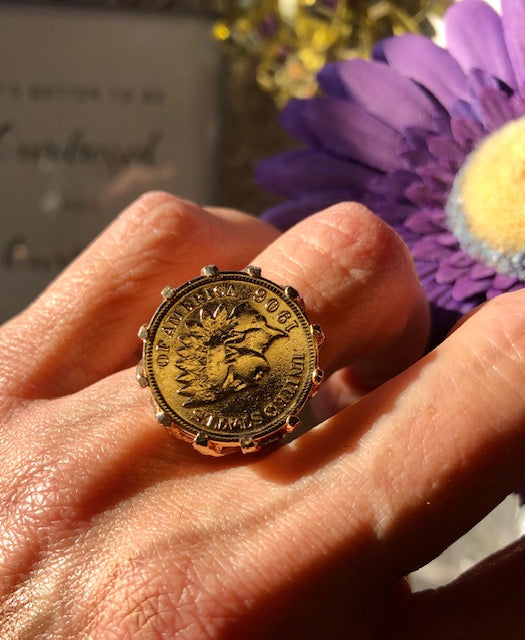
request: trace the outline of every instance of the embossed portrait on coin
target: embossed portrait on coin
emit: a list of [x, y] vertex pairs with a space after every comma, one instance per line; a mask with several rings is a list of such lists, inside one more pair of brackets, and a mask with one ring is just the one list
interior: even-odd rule
[[178, 385], [177, 391], [180, 395], [187, 396], [184, 406], [197, 406], [212, 403], [227, 396], [257, 385], [259, 381], [269, 371], [270, 366], [264, 354], [273, 341], [288, 336], [285, 332], [276, 327], [272, 327], [262, 315], [246, 301], [235, 306], [230, 310], [222, 303], [211, 309], [201, 308], [195, 319], [187, 323], [185, 329], [178, 337], [175, 365], [180, 371], [176, 378]]

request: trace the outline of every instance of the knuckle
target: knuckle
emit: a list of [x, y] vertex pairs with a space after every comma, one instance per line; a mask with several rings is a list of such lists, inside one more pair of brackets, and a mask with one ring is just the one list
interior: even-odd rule
[[75, 488], [71, 486], [69, 469], [62, 469], [52, 455], [41, 451], [37, 454], [27, 452], [23, 460], [13, 466], [5, 476], [0, 488], [3, 507], [3, 523], [10, 523], [11, 530], [28, 529], [42, 532], [49, 527], [64, 526], [70, 514], [70, 505]]
[[338, 255], [352, 266], [374, 273], [384, 272], [385, 269], [392, 270], [398, 268], [400, 264], [411, 264], [411, 259], [407, 246], [399, 235], [387, 224], [363, 205], [357, 203], [345, 202], [333, 206], [315, 217], [313, 222], [326, 229], [324, 241], [328, 246], [332, 245], [334, 255]]
[[127, 233], [131, 230], [139, 234], [143, 231], [147, 231], [151, 237], [167, 235], [183, 237], [186, 233], [194, 229], [199, 217], [198, 213], [202, 211], [195, 206], [184, 200], [167, 193], [154, 191], [146, 193], [133, 203], [124, 218], [124, 228], [122, 232]]
[[525, 289], [514, 292], [503, 294], [488, 302], [474, 317], [479, 316], [479, 322], [483, 322], [483, 329], [486, 343], [492, 350], [496, 350], [523, 367], [525, 373]]
[[367, 263], [372, 270], [382, 278], [386, 272], [399, 272], [400, 267], [409, 267], [412, 274], [412, 260], [407, 246], [395, 230], [375, 215], [369, 213], [363, 226], [359, 240], [360, 258]]
[[35, 567], [46, 558], [56, 544], [75, 529], [79, 512], [76, 496], [77, 493], [70, 469], [63, 469], [51, 454], [41, 451], [32, 450], [25, 452], [23, 458], [12, 455], [10, 462], [4, 462], [0, 487], [0, 578], [16, 584], [23, 583], [31, 574]]
[[135, 640], [156, 637], [185, 638], [194, 638], [205, 639], [210, 637], [202, 604], [206, 597], [194, 574], [191, 562], [182, 560], [182, 554], [178, 554], [177, 560], [162, 558], [155, 551], [118, 559], [118, 563], [108, 577], [96, 598], [97, 606], [97, 613], [90, 621], [91, 633], [89, 637], [129, 639]]
[[111, 252], [107, 252], [111, 257], [112, 264], [118, 263], [116, 270], [119, 274], [132, 268], [136, 275], [141, 276], [141, 267], [147, 274], [152, 271], [151, 267], [155, 264], [160, 266], [178, 264], [186, 258], [188, 252], [194, 249], [196, 240], [207, 242], [210, 233], [209, 224], [202, 224], [208, 214], [195, 205], [183, 200], [162, 192], [153, 192], [142, 195], [124, 214], [114, 233], [108, 240], [111, 246]]
[[152, 190], [143, 193], [136, 199], [132, 206], [136, 207], [143, 212], [147, 212], [165, 204], [178, 200], [178, 198], [172, 194], [168, 192], [160, 190]]

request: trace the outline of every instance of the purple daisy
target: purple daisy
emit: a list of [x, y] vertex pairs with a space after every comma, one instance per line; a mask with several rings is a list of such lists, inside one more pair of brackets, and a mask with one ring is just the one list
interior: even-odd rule
[[[437, 328], [445, 329], [461, 314], [503, 292], [523, 287], [525, 278], [525, 216], [521, 216], [521, 204], [525, 198], [525, 80], [525, 0], [502, 0], [502, 16], [481, 0], [462, 0], [450, 9], [445, 18], [447, 50], [420, 35], [404, 35], [385, 40], [375, 48], [372, 60], [355, 59], [329, 64], [318, 75], [323, 96], [290, 102], [281, 115], [284, 128], [307, 145], [303, 150], [288, 152], [259, 164], [256, 178], [264, 186], [287, 200], [264, 213], [265, 218], [284, 229], [317, 210], [343, 200], [360, 201], [390, 224], [406, 240], [433, 309]], [[512, 122], [516, 129], [504, 131]], [[501, 176], [492, 170], [499, 166]]]

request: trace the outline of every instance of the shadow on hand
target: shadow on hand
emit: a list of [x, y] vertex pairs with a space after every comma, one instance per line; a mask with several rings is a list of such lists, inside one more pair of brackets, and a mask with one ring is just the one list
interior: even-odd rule
[[[257, 453], [248, 455], [234, 454], [219, 458], [200, 454], [189, 443], [176, 439], [152, 422], [151, 432], [146, 431], [142, 437], [130, 434], [130, 446], [121, 450], [119, 457], [107, 462], [90, 491], [93, 512], [100, 512], [134, 496], [159, 483], [182, 480], [191, 476], [202, 476], [230, 471], [249, 465], [256, 474], [275, 483], [288, 484], [315, 472], [340, 456], [357, 448], [361, 439], [378, 419], [386, 415], [394, 408], [400, 394], [418, 377], [421, 370], [435, 355], [429, 354], [425, 358], [346, 409], [305, 433], [290, 443], [277, 448], [270, 446]], [[132, 422], [127, 428], [134, 430]]]
[[253, 465], [254, 471], [266, 479], [279, 483], [291, 483], [320, 469], [343, 454], [351, 452], [359, 446], [361, 439], [373, 426], [377, 420], [387, 415], [395, 406], [399, 398], [403, 393], [420, 374], [422, 369], [435, 358], [435, 354], [431, 353], [397, 376], [368, 394], [350, 406], [271, 454]]

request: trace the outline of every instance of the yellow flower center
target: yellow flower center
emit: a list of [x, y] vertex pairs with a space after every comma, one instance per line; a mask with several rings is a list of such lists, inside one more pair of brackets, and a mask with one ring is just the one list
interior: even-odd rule
[[525, 117], [510, 122], [488, 137], [471, 153], [456, 178], [447, 207], [449, 225], [458, 238], [463, 249], [478, 259], [501, 271], [519, 276], [523, 273], [525, 253]]
[[468, 220], [472, 234], [496, 249], [518, 251], [525, 250], [525, 120], [523, 118], [509, 123], [492, 135], [485, 139], [472, 156], [462, 180], [461, 195], [465, 214]]

